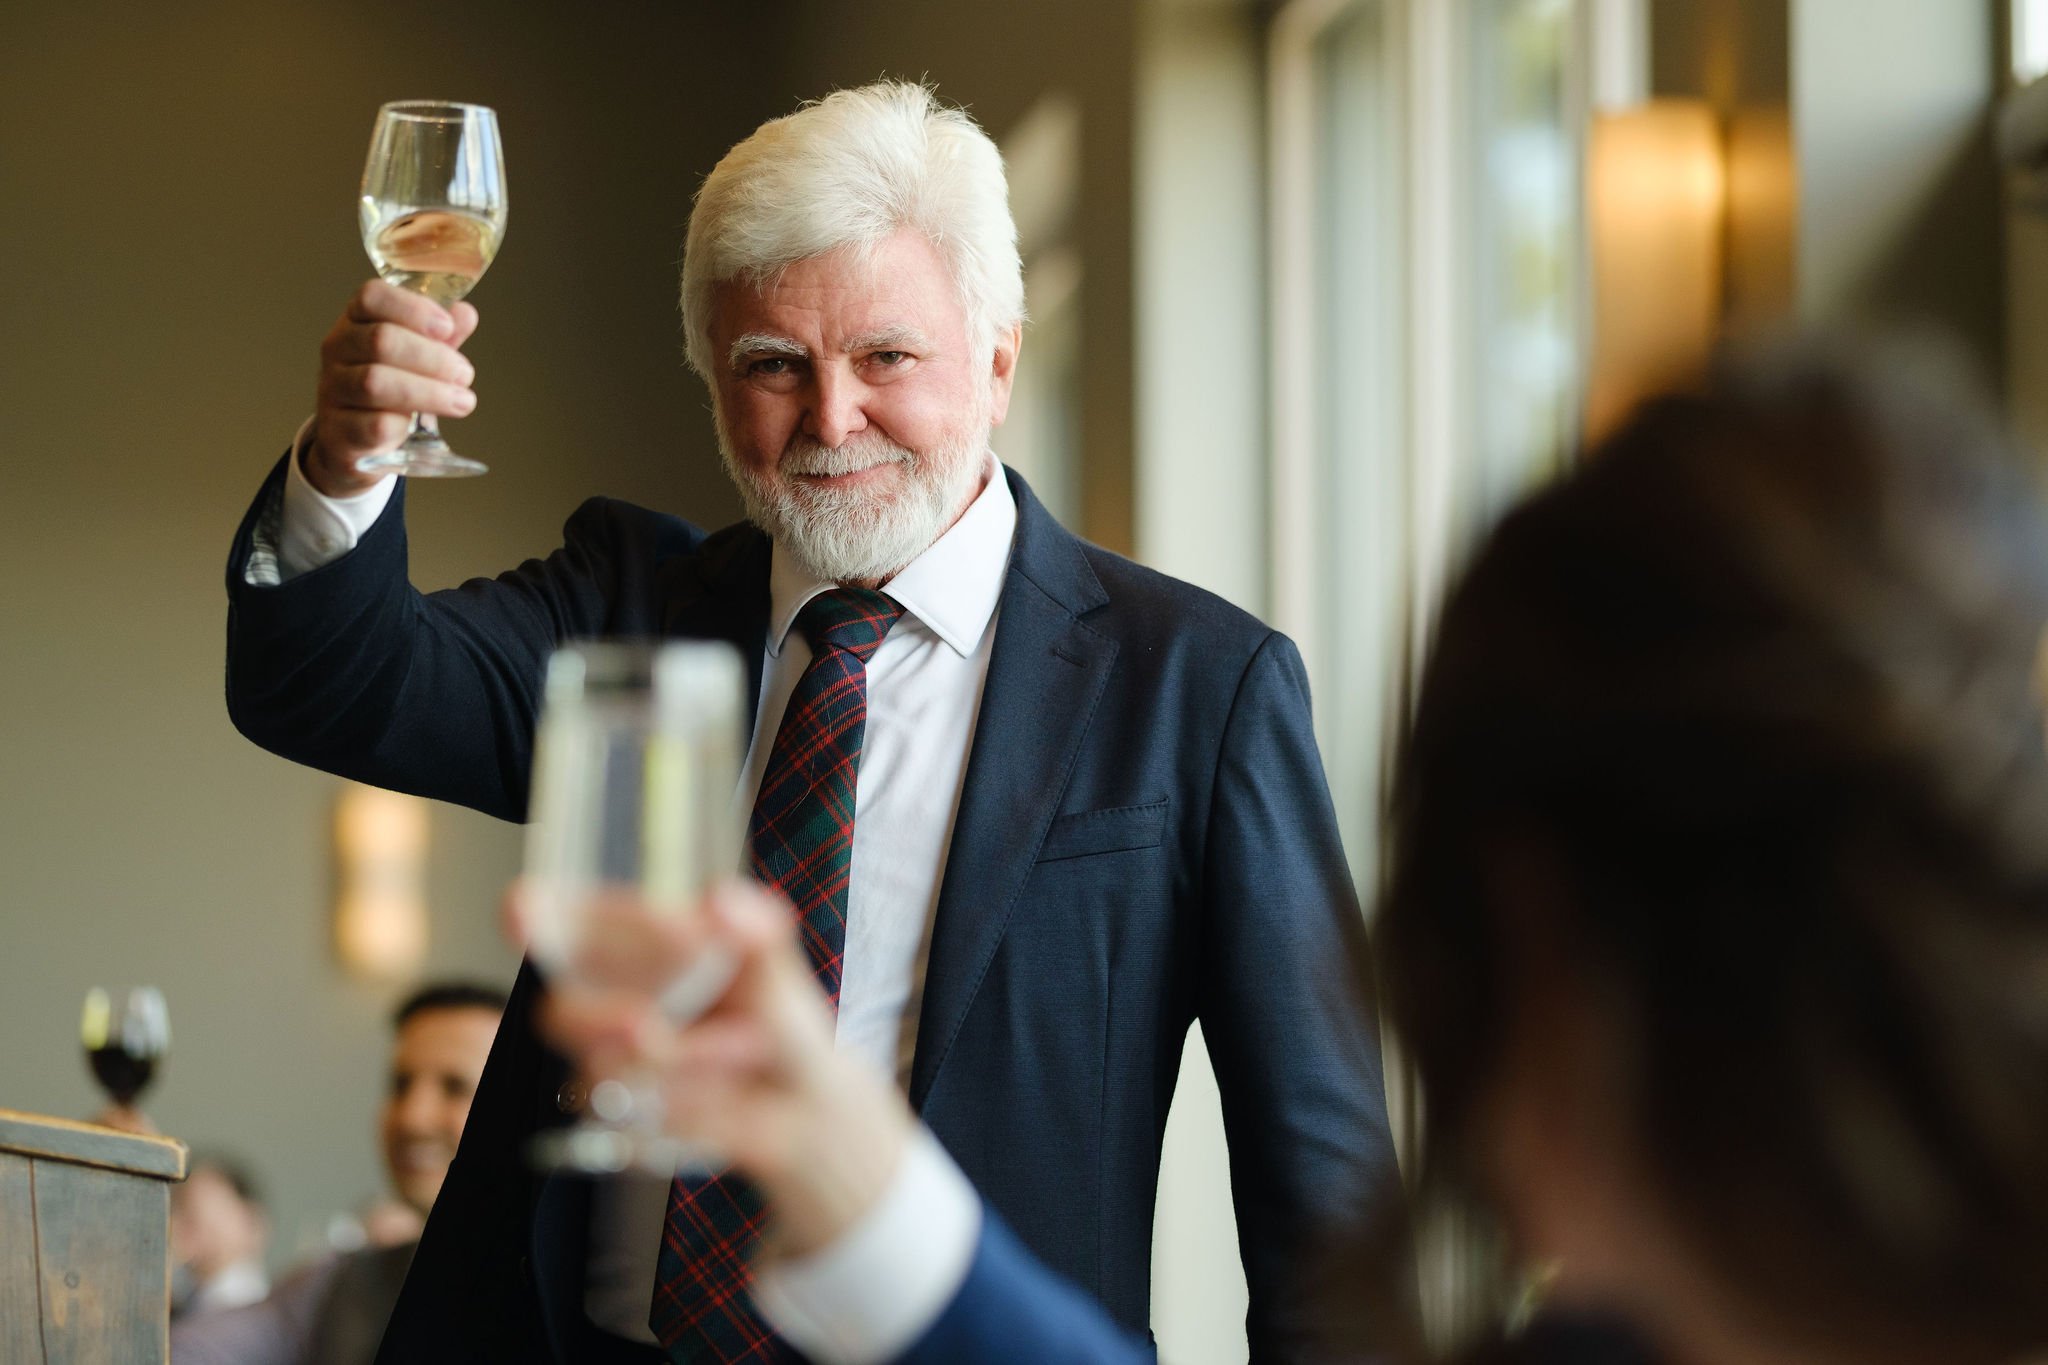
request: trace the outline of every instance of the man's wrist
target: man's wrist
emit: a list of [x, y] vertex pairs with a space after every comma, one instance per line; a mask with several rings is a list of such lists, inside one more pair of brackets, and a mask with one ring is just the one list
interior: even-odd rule
[[300, 444], [295, 460], [299, 473], [313, 490], [330, 499], [344, 501], [360, 496], [388, 481], [393, 477], [390, 473], [367, 474], [356, 468], [352, 462], [339, 462], [326, 458], [319, 445], [316, 429], [309, 428]]
[[767, 1236], [771, 1255], [794, 1257], [808, 1256], [839, 1240], [883, 1200], [897, 1176], [917, 1124], [894, 1089], [880, 1076], [849, 1066], [834, 1074], [841, 1091], [811, 1128], [824, 1140], [806, 1148], [803, 1156], [764, 1181], [778, 1208]]
[[275, 554], [282, 581], [318, 568], [347, 554], [383, 513], [395, 489], [396, 480], [388, 475], [352, 496], [337, 499], [323, 493], [307, 478], [302, 459], [313, 438], [313, 423], [309, 418], [295, 439], [285, 476]]
[[918, 1125], [905, 1137], [903, 1151], [881, 1196], [834, 1241], [810, 1254], [769, 1259], [756, 1269], [755, 1304], [782, 1335], [819, 1365], [871, 1365], [895, 1357], [926, 1333], [952, 1301], [967, 1274], [981, 1230], [982, 1207], [970, 1184], [928, 1131]]

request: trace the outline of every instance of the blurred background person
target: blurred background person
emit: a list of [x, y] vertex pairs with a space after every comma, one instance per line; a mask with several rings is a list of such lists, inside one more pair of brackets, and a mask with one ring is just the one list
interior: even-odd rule
[[[1910, 357], [1851, 363], [1802, 349], [1731, 365], [1703, 392], [1653, 401], [1560, 486], [1507, 517], [1447, 604], [1394, 792], [1394, 862], [1380, 940], [1395, 1027], [1420, 1071], [1427, 1126], [1420, 1181], [1433, 1206], [1494, 1222], [1547, 1285], [1535, 1328], [1478, 1349], [1490, 1361], [2019, 1365], [2048, 1346], [2048, 750], [2038, 672], [2048, 611], [2048, 521], [1999, 428]], [[664, 1069], [674, 1128], [715, 1142], [768, 1189], [772, 1225], [760, 1301], [816, 1362], [1146, 1360], [1071, 1288], [1035, 1265], [985, 1212], [972, 1248], [886, 1235], [910, 1210], [974, 1197], [877, 1076], [832, 1053], [824, 1012], [773, 902], [742, 886], [694, 926], [649, 919], [622, 905], [581, 966], [588, 987], [557, 988], [547, 1014], [555, 1040], [582, 1058], [639, 1057]], [[722, 1003], [679, 1034], [650, 1007], [665, 973], [709, 941], [725, 942], [745, 964]], [[922, 1332], [875, 1335], [869, 1296], [921, 1295]]]
[[1446, 609], [1394, 794], [1392, 879], [1381, 923], [1392, 1019], [1418, 1070], [1429, 1117], [1420, 1180], [1439, 1204], [1492, 1211], [1523, 1262], [1547, 1276], [1554, 1308], [1630, 1322], [1657, 1358], [1677, 1362], [2020, 1362], [2048, 1347], [2048, 995], [2048, 777], [2039, 664], [2048, 609], [2048, 524], [2021, 455], [1949, 355], [1896, 345], [1860, 363], [1809, 350], [1766, 352], [1721, 374], [1706, 392], [1650, 403], [1573, 478], [1506, 519]]
[[427, 985], [408, 998], [394, 1013], [389, 1086], [377, 1120], [379, 1147], [397, 1206], [376, 1206], [364, 1220], [365, 1246], [322, 1259], [285, 1278], [267, 1298], [238, 1309], [174, 1323], [171, 1339], [172, 1360], [182, 1365], [368, 1365], [373, 1360], [426, 1218], [454, 1157], [505, 1004], [504, 992], [474, 983], [446, 982]]
[[[173, 1315], [182, 1318], [199, 1317], [262, 1300], [270, 1288], [265, 1259], [271, 1231], [263, 1195], [246, 1161], [224, 1152], [203, 1150], [190, 1157], [187, 1178], [170, 1190], [169, 1234], [173, 1273]], [[150, 1121], [132, 1108], [119, 1116], [129, 1131], [153, 1132]]]
[[472, 983], [450, 982], [424, 986], [396, 1011], [389, 1086], [378, 1120], [381, 1151], [392, 1188], [403, 1204], [423, 1219], [437, 1197], [461, 1138], [477, 1080], [506, 1003], [503, 990]]

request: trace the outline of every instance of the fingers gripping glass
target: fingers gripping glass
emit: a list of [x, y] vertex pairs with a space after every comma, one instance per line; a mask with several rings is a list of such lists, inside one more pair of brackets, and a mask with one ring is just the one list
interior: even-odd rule
[[[502, 148], [494, 110], [479, 105], [405, 100], [383, 106], [378, 115], [361, 185], [360, 216], [364, 246], [382, 279], [426, 296], [445, 307], [464, 297], [487, 269], [503, 237], [508, 207]], [[410, 432], [399, 448], [361, 458], [357, 468], [370, 473], [397, 472], [412, 476], [451, 477], [485, 473], [486, 465], [456, 453], [442, 439], [431, 415], [414, 413]]]
[[[560, 649], [550, 660], [536, 749], [525, 867], [531, 949], [536, 965], [552, 980], [575, 979], [579, 962], [606, 946], [596, 911], [607, 896], [630, 895], [656, 916], [692, 914], [709, 885], [733, 874], [740, 864], [739, 818], [733, 804], [740, 763], [746, 673], [737, 651], [721, 643], [673, 642], [661, 645], [581, 644]], [[701, 1158], [696, 1148], [663, 1135], [659, 1090], [650, 1076], [628, 1074], [594, 1086], [582, 1121], [540, 1139], [536, 1156], [546, 1166], [592, 1172], [651, 1171], [666, 1175]], [[703, 1009], [730, 978], [730, 962], [697, 960], [663, 992], [662, 1006], [673, 1019], [688, 1019]]]

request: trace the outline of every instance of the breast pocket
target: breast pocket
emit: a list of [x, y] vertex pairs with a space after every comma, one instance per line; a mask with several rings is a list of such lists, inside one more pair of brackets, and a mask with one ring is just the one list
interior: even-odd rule
[[1055, 818], [1042, 845], [1037, 861], [1043, 863], [1159, 846], [1165, 832], [1169, 803], [1167, 797], [1143, 804], [1067, 814]]

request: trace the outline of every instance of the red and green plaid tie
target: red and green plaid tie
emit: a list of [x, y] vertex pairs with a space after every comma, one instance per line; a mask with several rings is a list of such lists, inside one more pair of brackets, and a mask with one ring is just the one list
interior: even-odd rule
[[[837, 1007], [842, 974], [858, 770], [867, 710], [866, 663], [903, 609], [880, 592], [839, 587], [807, 602], [796, 621], [814, 655], [790, 697], [767, 763], [749, 827], [748, 854], [752, 875], [791, 898], [816, 978]], [[762, 1229], [762, 1200], [754, 1188], [735, 1176], [702, 1177], [688, 1174], [673, 1182], [649, 1324], [673, 1361], [685, 1365], [794, 1361], [798, 1357], [751, 1311], [748, 1256]]]

